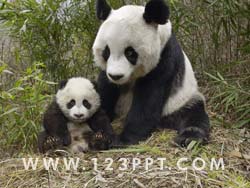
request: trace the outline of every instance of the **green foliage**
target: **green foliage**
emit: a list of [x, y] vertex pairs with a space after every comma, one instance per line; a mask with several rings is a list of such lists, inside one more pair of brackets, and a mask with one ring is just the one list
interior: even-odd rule
[[[233, 62], [249, 60], [250, 44], [250, 15], [249, 11], [250, 5], [248, 1], [242, 0], [205, 0], [202, 1], [198, 0], [184, 1], [170, 0], [171, 10], [171, 19], [173, 23], [174, 30], [177, 34], [179, 40], [181, 40], [184, 49], [191, 59], [191, 61], [196, 67], [200, 74], [204, 71], [208, 72], [209, 69], [215, 69], [219, 71], [224, 71], [224, 67]], [[233, 70], [227, 70], [231, 72]]]
[[211, 104], [213, 112], [222, 112], [218, 119], [224, 126], [232, 128], [241, 128], [250, 125], [250, 74], [245, 76], [241, 76], [240, 79], [236, 76], [233, 78], [224, 78], [218, 71], [215, 75], [209, 74], [211, 73], [206, 73], [209, 77], [211, 79], [210, 83], [211, 93], [211, 97], [209, 103]]
[[49, 72], [47, 75], [56, 80], [79, 74], [87, 75], [92, 62], [91, 51], [91, 47], [97, 28], [97, 24], [93, 7], [93, 1], [73, 1], [69, 4], [63, 2], [65, 1], [43, 0], [39, 3], [35, 0], [17, 0], [8, 4], [6, 0], [2, 5], [0, 13], [0, 19], [3, 23], [4, 26], [10, 30], [10, 35], [18, 41], [20, 42], [21, 47], [19, 54], [22, 56], [19, 60], [23, 63], [32, 65], [34, 61], [44, 62]]
[[[1, 86], [0, 105], [0, 118], [1, 130], [0, 132], [4, 134], [3, 139], [0, 143], [0, 147], [4, 148], [8, 145], [8, 149], [22, 149], [27, 150], [33, 149], [36, 144], [38, 130], [39, 132], [41, 128], [41, 117], [50, 96], [46, 94], [50, 85], [54, 85], [55, 83], [48, 82], [43, 80], [43, 75], [42, 71], [46, 67], [41, 63], [35, 63], [32, 67], [27, 68], [25, 71], [21, 72], [19, 76], [14, 78], [12, 82], [12, 86], [8, 88], [8, 86]], [[8, 66], [4, 64], [0, 66], [0, 75], [8, 84], [7, 79], [14, 77], [15, 71], [9, 71]]]

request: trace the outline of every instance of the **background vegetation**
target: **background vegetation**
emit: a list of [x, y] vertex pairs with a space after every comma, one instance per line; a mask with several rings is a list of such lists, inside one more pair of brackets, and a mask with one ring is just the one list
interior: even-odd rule
[[[70, 1], [56, 0], [21, 0], [9, 1], [5, 0], [0, 3], [1, 42], [0, 59], [1, 92], [0, 99], [1, 103], [0, 114], [1, 129], [0, 133], [2, 146], [12, 146], [19, 149], [32, 149], [36, 139], [36, 134], [40, 127], [41, 117], [45, 107], [55, 90], [55, 82], [61, 79], [79, 75], [94, 78], [97, 72], [93, 65], [91, 49], [99, 24], [95, 16], [94, 0], [74, 0]], [[250, 6], [248, 0], [208, 0], [204, 1], [192, 0], [186, 0], [180, 1], [172, 0], [168, 2], [171, 8], [171, 19], [176, 33], [184, 49], [190, 58], [202, 88], [207, 96], [209, 104], [208, 108], [214, 116], [212, 126], [216, 125], [236, 128], [249, 127], [250, 119], [250, 55]], [[113, 7], [118, 7], [126, 3], [145, 4], [145, 1], [133, 0], [109, 0]], [[7, 133], [9, 137], [3, 136]]]

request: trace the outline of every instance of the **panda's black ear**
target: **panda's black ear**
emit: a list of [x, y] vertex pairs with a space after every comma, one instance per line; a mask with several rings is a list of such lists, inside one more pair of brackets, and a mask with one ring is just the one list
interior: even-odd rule
[[96, 81], [91, 80], [92, 85], [93, 83], [94, 88], [97, 92], [98, 94], [98, 85]]
[[63, 80], [59, 82], [58, 87], [59, 90], [64, 88], [66, 85], [68, 81], [69, 80]]
[[103, 21], [106, 20], [109, 15], [111, 11], [111, 8], [106, 1], [107, 0], [96, 0], [96, 14], [98, 19]]
[[146, 5], [144, 15], [143, 13], [143, 17], [147, 23], [152, 23], [159, 24], [163, 25], [166, 24], [169, 18], [170, 13], [169, 8], [164, 1], [165, 0], [150, 0]]

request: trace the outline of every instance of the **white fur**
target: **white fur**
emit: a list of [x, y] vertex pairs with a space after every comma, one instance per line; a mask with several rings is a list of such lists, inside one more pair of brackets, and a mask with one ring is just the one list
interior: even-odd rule
[[[157, 66], [159, 62], [161, 52], [172, 34], [171, 32], [172, 28], [170, 20], [164, 25], [160, 25], [146, 24], [145, 20], [143, 19], [144, 7], [140, 6], [128, 5], [116, 10], [112, 10], [108, 18], [104, 21], [99, 30], [93, 46], [93, 52], [96, 65], [102, 68], [102, 70], [106, 70], [107, 75], [110, 80], [111, 81], [117, 84], [122, 84], [134, 81], [136, 78], [144, 76]], [[192, 68], [191, 63], [184, 52], [185, 62], [185, 73], [182, 87], [178, 90], [176, 94], [170, 97], [164, 107], [162, 115], [168, 115], [178, 110], [190, 101], [204, 99], [197, 89], [197, 83]], [[116, 112], [121, 115], [121, 114], [126, 115], [130, 106], [133, 97], [131, 90], [126, 93], [121, 95], [116, 106]], [[124, 55], [124, 51], [127, 46], [132, 46], [139, 55], [137, 64], [134, 66], [129, 63]], [[107, 44], [110, 49], [110, 57], [106, 63], [101, 55], [106, 46]], [[123, 74], [125, 77], [118, 81], [113, 81], [108, 75], [109, 73], [115, 75]]]
[[[67, 124], [72, 140], [71, 144], [69, 147], [69, 151], [73, 153], [77, 153], [89, 150], [88, 139], [84, 138], [83, 134], [90, 133], [92, 132], [86, 120], [90, 118], [100, 107], [100, 98], [93, 85], [90, 81], [84, 78], [79, 77], [69, 79], [65, 87], [58, 91], [56, 95], [56, 101], [62, 111], [66, 117], [71, 121]], [[77, 103], [70, 109], [67, 108], [67, 105], [73, 98]], [[82, 103], [85, 98], [91, 105], [91, 109], [87, 109]], [[84, 114], [84, 117], [76, 120], [74, 114]], [[76, 136], [78, 139], [74, 139]]]
[[[69, 131], [71, 135], [71, 145], [69, 147], [69, 151], [73, 153], [78, 153], [84, 151], [88, 151], [89, 149], [88, 139], [84, 138], [83, 134], [91, 134], [92, 131], [87, 123], [82, 123], [80, 124], [72, 123], [71, 122], [67, 124]], [[76, 141], [75, 137], [79, 138]]]
[[[100, 67], [104, 70], [106, 70], [107, 76], [110, 74], [116, 75], [123, 74], [124, 76], [121, 80], [115, 81], [110, 78], [108, 79], [113, 82], [117, 84], [123, 84], [129, 82], [133, 79], [133, 80], [146, 75], [149, 72], [158, 64], [160, 56], [161, 51], [163, 47], [168, 40], [171, 35], [171, 25], [170, 20], [167, 24], [158, 26], [151, 24], [146, 24], [143, 18], [144, 8], [143, 6], [126, 5], [117, 10], [112, 10], [108, 18], [104, 21], [99, 30], [94, 43], [93, 48], [93, 52], [96, 65]], [[131, 65], [124, 55], [125, 48], [129, 47], [127, 46], [132, 46], [139, 55], [138, 60], [136, 65]], [[105, 62], [102, 56], [102, 53], [106, 45], [108, 45], [111, 53], [109, 58], [107, 62]]]
[[[84, 78], [80, 77], [76, 77], [78, 78], [73, 78], [69, 79], [65, 87], [57, 92], [56, 97], [56, 101], [62, 111], [66, 117], [70, 119], [72, 121], [83, 122], [94, 114], [100, 106], [100, 99], [99, 95], [94, 88], [93, 84], [88, 80]], [[73, 98], [76, 102], [76, 104], [73, 108], [69, 109], [68, 110], [67, 105]], [[87, 109], [82, 103], [85, 98], [91, 105], [91, 109]], [[84, 114], [84, 117], [81, 119], [75, 119], [74, 114]]]
[[204, 100], [204, 98], [202, 94], [198, 92], [197, 82], [195, 78], [193, 70], [190, 62], [188, 58], [184, 52], [185, 64], [185, 70], [183, 83], [181, 88], [179, 88], [179, 89], [176, 94], [175, 94], [169, 98], [163, 109], [163, 116], [166, 115], [168, 115], [178, 110], [186, 104], [192, 99], [196, 99], [191, 101], [194, 101], [192, 102], [202, 99], [200, 100]]

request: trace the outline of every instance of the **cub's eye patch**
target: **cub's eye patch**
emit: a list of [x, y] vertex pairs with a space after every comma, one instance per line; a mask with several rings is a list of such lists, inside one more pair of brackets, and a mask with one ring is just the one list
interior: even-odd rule
[[85, 98], [85, 101], [84, 99], [82, 103], [83, 105], [84, 106], [88, 109], [92, 108], [91, 107], [91, 105]]
[[70, 109], [76, 104], [75, 100], [73, 99], [68, 103], [67, 104], [67, 108]]
[[102, 55], [105, 61], [107, 61], [109, 59], [110, 55], [110, 47], [109, 49], [108, 44], [103, 51], [102, 54]]
[[135, 51], [133, 47], [130, 46], [126, 48], [124, 53], [129, 62], [133, 65], [136, 65], [138, 57], [138, 55], [136, 51]]

